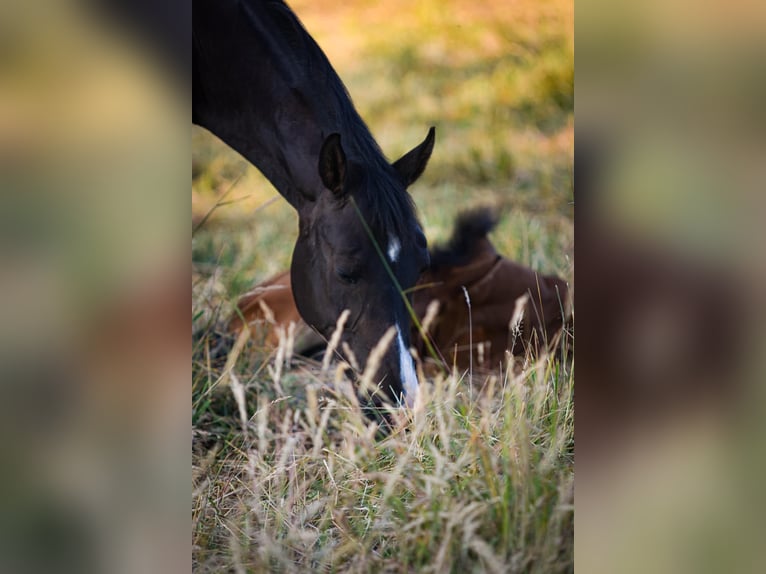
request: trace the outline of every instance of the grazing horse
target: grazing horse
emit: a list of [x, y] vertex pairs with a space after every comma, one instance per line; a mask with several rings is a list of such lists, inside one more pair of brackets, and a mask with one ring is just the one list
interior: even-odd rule
[[387, 332], [392, 340], [376, 374], [382, 390], [392, 402], [414, 404], [418, 383], [413, 360], [409, 352], [409, 316], [404, 291], [412, 287], [429, 262], [426, 240], [406, 188], [422, 174], [434, 146], [434, 127], [422, 143], [395, 162], [389, 164], [352, 103], [346, 89], [322, 51], [284, 1], [274, 0], [193, 0], [193, 123], [208, 129], [258, 167], [299, 214], [299, 236], [292, 255], [291, 278], [298, 311], [305, 321], [326, 338], [330, 337], [343, 310], [350, 311], [342, 337], [359, 365], [364, 366], [371, 350]]

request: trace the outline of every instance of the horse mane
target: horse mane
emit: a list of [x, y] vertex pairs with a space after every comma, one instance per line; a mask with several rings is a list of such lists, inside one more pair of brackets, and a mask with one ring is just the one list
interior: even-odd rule
[[[282, 0], [269, 0], [265, 2], [245, 2], [247, 13], [263, 8], [266, 12], [267, 21], [274, 26], [268, 31], [269, 42], [276, 47], [289, 48], [280, 50], [280, 54], [287, 57], [287, 61], [277, 63], [280, 73], [289, 84], [295, 94], [304, 100], [305, 105], [321, 110], [317, 119], [325, 117], [322, 127], [326, 136], [334, 132], [341, 133], [341, 143], [350, 159], [370, 168], [367, 177], [369, 185], [362, 185], [358, 189], [370, 191], [363, 197], [355, 197], [363, 212], [370, 219], [367, 223], [373, 228], [401, 236], [417, 221], [414, 202], [401, 184], [398, 176], [356, 109], [349, 92], [325, 54], [307, 31], [296, 14]], [[386, 236], [377, 239], [387, 241]]]
[[430, 249], [430, 268], [434, 270], [444, 267], [461, 266], [469, 263], [476, 247], [481, 239], [486, 239], [488, 234], [497, 226], [499, 219], [491, 207], [485, 206], [462, 212], [457, 216], [453, 229], [452, 236], [446, 244], [436, 245]]

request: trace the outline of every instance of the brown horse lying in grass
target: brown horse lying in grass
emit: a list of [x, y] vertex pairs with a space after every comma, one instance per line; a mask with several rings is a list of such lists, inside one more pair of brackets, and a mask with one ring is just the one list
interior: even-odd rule
[[[498, 254], [487, 236], [498, 221], [489, 209], [483, 208], [458, 215], [451, 240], [445, 245], [432, 248], [430, 266], [421, 276], [413, 292], [413, 308], [420, 322], [424, 323], [437, 354], [450, 366], [488, 370], [507, 365], [508, 352], [516, 358], [551, 349], [558, 343], [563, 326], [571, 321], [571, 303], [567, 283], [559, 277], [542, 275]], [[272, 347], [279, 346], [280, 338], [293, 337], [295, 353], [310, 355], [324, 349], [327, 343], [302, 321], [294, 302], [289, 272], [285, 271], [258, 285], [239, 299], [237, 309], [228, 326], [229, 332], [239, 332], [245, 323], [250, 326], [254, 338]], [[412, 326], [412, 341], [420, 357], [427, 357], [429, 352], [417, 326]], [[438, 305], [429, 313], [429, 306], [435, 301]]]

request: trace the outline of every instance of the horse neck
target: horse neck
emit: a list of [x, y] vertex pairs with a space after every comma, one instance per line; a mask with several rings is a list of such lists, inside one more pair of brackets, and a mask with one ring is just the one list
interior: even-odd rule
[[247, 0], [238, 3], [230, 0], [198, 0], [194, 6], [193, 45], [193, 122], [208, 129], [254, 164], [295, 208], [299, 205], [299, 193], [315, 194], [322, 186], [318, 172], [318, 155], [325, 137], [337, 131], [349, 157], [382, 156], [363, 122], [356, 112], [339, 78], [321, 51], [286, 5], [258, 0]]

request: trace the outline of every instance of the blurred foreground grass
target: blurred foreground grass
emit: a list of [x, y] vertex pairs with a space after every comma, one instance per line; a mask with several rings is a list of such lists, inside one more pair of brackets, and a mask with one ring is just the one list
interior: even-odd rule
[[[193, 312], [197, 330], [193, 354], [194, 489], [193, 540], [194, 568], [200, 571], [372, 571], [571, 571], [573, 564], [573, 373], [552, 359], [530, 366], [521, 374], [501, 373], [469, 385], [468, 376], [457, 372], [430, 382], [433, 396], [407, 428], [378, 443], [371, 439], [348, 398], [333, 391], [332, 377], [303, 362], [285, 372], [275, 355], [254, 343], [231, 353], [225, 366], [212, 357], [215, 325], [227, 316], [240, 293], [288, 266], [297, 230], [297, 215], [255, 168], [204, 131], [193, 128], [193, 217], [198, 228], [193, 237]], [[491, 236], [500, 253], [545, 272], [573, 279], [573, 18], [571, 2], [395, 2], [292, 2], [293, 8], [328, 56], [348, 88], [357, 107], [389, 159], [395, 159], [421, 141], [430, 125], [437, 126], [437, 146], [425, 174], [411, 189], [430, 243], [447, 239], [457, 212], [481, 204], [495, 205], [503, 220]], [[487, 384], [495, 390], [479, 399], [479, 388]]]

